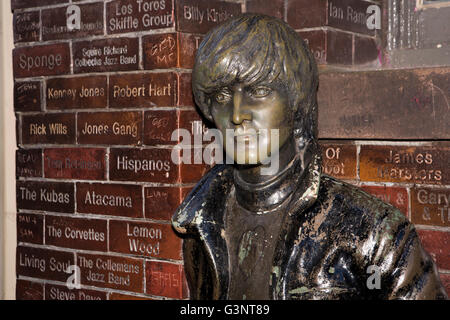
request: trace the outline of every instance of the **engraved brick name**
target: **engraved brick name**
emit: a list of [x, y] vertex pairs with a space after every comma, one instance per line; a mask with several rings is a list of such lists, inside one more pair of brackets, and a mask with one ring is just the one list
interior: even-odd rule
[[75, 143], [75, 114], [68, 113], [64, 114], [59, 113], [53, 114], [45, 113], [47, 114], [31, 115], [22, 115], [22, 144], [68, 144]]
[[344, 179], [356, 179], [356, 145], [332, 144], [327, 144], [321, 143], [322, 157], [322, 173], [339, 178]]
[[42, 149], [18, 149], [16, 152], [16, 177], [42, 177]]
[[446, 227], [450, 226], [450, 189], [440, 188], [415, 187], [411, 191], [411, 221], [416, 224], [431, 225]]
[[69, 289], [69, 287], [50, 284], [46, 284], [45, 289], [45, 300], [54, 300], [63, 301], [82, 300], [87, 301], [100, 300], [107, 300], [107, 293], [102, 291], [83, 289]]
[[398, 187], [376, 186], [370, 186], [364, 185], [360, 187], [365, 191], [373, 195], [387, 203], [391, 204], [397, 208], [406, 215], [408, 214], [408, 194], [406, 188]]
[[39, 11], [29, 11], [31, 12], [26, 12], [14, 14], [13, 22], [14, 28], [14, 42], [26, 42], [39, 41], [40, 33], [40, 20]]
[[74, 213], [74, 186], [72, 183], [54, 182], [45, 182], [17, 181], [16, 186], [16, 191], [17, 205], [18, 209], [22, 209], [46, 211], [69, 213]]
[[17, 213], [17, 238], [18, 242], [24, 242], [36, 244], [43, 244], [43, 216], [39, 214], [35, 214]]
[[31, 81], [29, 82], [15, 82], [14, 87], [14, 109], [18, 112], [37, 111], [41, 111], [41, 82], [37, 81]]
[[158, 296], [162, 296], [177, 299], [183, 299], [187, 298], [188, 291], [184, 274], [183, 265], [157, 261], [146, 261], [146, 293]]

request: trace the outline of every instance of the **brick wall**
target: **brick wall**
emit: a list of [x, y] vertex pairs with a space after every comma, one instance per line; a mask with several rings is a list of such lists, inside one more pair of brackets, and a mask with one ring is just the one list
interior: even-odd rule
[[[416, 225], [425, 246], [436, 260], [448, 289], [450, 282], [450, 263], [448, 249], [450, 230], [448, 155], [450, 151], [447, 106], [449, 84], [447, 68], [383, 71], [382, 40], [383, 30], [368, 30], [361, 22], [360, 13], [377, 1], [347, 0], [339, 3], [353, 9], [350, 22], [341, 15], [342, 8], [330, 1], [256, 0], [241, 1], [181, 0], [140, 1], [136, 0], [89, 1], [61, 0], [12, 0], [16, 48], [13, 53], [15, 83], [14, 88], [18, 149], [16, 154], [17, 196], [17, 299], [182, 299], [187, 297], [181, 254], [181, 240], [174, 234], [169, 221], [173, 211], [208, 168], [205, 164], [175, 165], [171, 160], [174, 144], [170, 136], [174, 129], [184, 128], [192, 132], [201, 130], [203, 123], [194, 106], [190, 86], [190, 75], [196, 48], [204, 33], [219, 22], [242, 10], [271, 14], [284, 19], [306, 38], [320, 66], [319, 127], [324, 160], [323, 171], [355, 184], [395, 205]], [[69, 291], [66, 284], [72, 264], [81, 270], [81, 288]], [[76, 12], [81, 15], [80, 29], [69, 30], [66, 23]]]

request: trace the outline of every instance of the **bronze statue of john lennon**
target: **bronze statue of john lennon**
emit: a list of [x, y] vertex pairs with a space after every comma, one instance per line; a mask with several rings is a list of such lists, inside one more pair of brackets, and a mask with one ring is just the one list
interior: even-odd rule
[[[219, 164], [209, 171], [186, 198], [172, 218], [173, 227], [184, 237], [183, 248], [186, 274], [192, 299], [446, 299], [446, 295], [433, 262], [422, 246], [413, 225], [395, 208], [353, 186], [322, 174], [317, 138], [317, 101], [318, 73], [314, 59], [301, 38], [281, 20], [263, 15], [246, 14], [231, 19], [208, 33], [199, 47], [193, 72], [193, 88], [195, 100], [205, 117], [211, 120], [225, 137], [227, 130], [234, 130], [234, 139], [244, 141], [244, 149], [240, 151], [228, 139], [224, 140], [225, 153], [235, 160], [235, 164]], [[262, 148], [271, 149], [277, 143], [278, 149], [267, 156], [272, 160], [276, 157], [278, 164], [270, 174], [265, 171], [271, 164], [258, 151]], [[277, 139], [259, 133], [265, 130], [278, 130]], [[252, 139], [256, 135], [257, 145]]]

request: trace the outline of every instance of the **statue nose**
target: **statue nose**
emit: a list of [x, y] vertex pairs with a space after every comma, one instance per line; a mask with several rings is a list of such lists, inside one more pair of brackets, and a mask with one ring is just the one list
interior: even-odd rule
[[233, 100], [233, 111], [232, 120], [233, 124], [237, 125], [241, 124], [244, 120], [252, 120], [252, 118], [251, 114], [247, 112], [243, 112], [243, 101], [242, 92], [239, 91], [234, 93]]

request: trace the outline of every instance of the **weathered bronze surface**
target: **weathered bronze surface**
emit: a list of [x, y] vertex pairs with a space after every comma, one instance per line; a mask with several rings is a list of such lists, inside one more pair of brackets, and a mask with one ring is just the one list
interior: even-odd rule
[[[313, 57], [300, 37], [281, 20], [261, 15], [247, 14], [231, 19], [208, 33], [199, 48], [193, 72], [193, 88], [196, 102], [206, 117], [214, 122], [219, 130], [234, 129], [237, 138], [247, 135], [251, 130], [279, 129], [279, 169], [271, 175], [263, 174], [264, 160], [257, 152], [258, 148], [248, 141], [244, 162], [236, 161], [236, 150], [225, 142], [225, 150], [239, 165], [217, 165], [207, 173], [187, 197], [172, 217], [173, 226], [184, 238], [183, 248], [186, 274], [192, 299], [443, 299], [447, 297], [439, 278], [436, 267], [430, 257], [423, 249], [414, 227], [400, 211], [355, 187], [320, 173], [321, 161], [317, 141], [317, 104], [316, 95], [318, 83], [317, 69]], [[262, 146], [270, 146], [274, 141], [262, 138]], [[250, 164], [249, 158], [252, 153], [257, 157], [257, 164]]]

